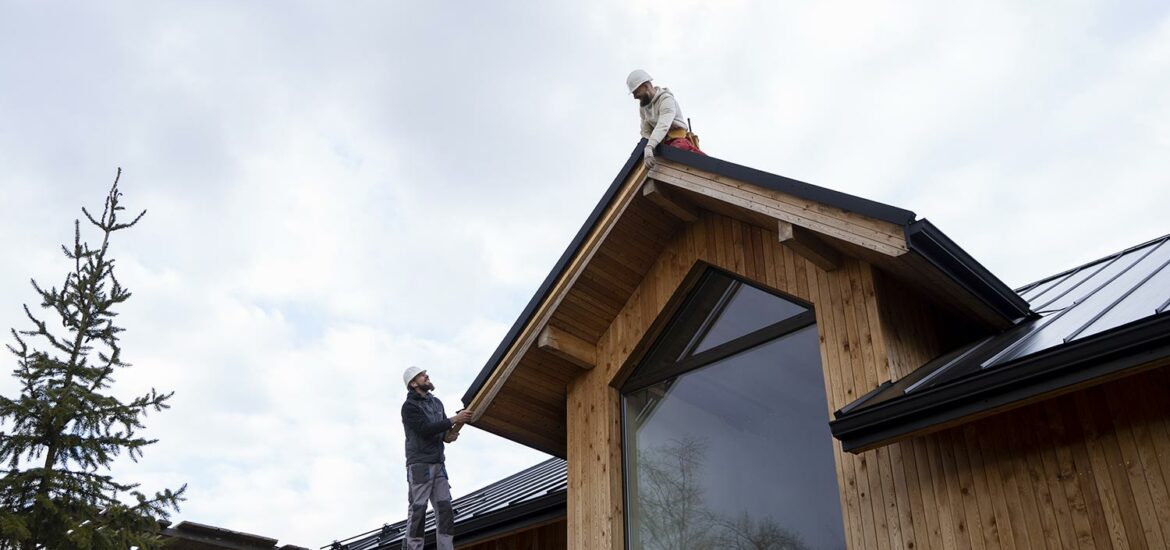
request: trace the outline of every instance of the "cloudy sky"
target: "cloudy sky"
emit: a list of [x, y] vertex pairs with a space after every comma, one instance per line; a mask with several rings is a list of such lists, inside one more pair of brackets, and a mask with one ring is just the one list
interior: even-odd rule
[[[122, 281], [136, 293], [123, 309], [125, 357], [136, 366], [120, 374], [118, 392], [129, 394], [154, 386], [176, 390], [172, 410], [149, 418], [147, 434], [161, 439], [138, 464], [118, 470], [150, 489], [189, 483], [188, 500], [178, 518], [276, 537], [285, 543], [319, 546], [405, 517], [400, 372], [410, 363], [429, 367], [442, 399], [453, 408], [638, 140], [636, 103], [625, 94], [624, 76], [642, 67], [674, 91], [713, 156], [910, 209], [929, 219], [1013, 287], [1166, 233], [1170, 186], [1170, 5], [1160, 1], [960, 2], [497, 2], [0, 2], [0, 326], [26, 328], [19, 306], [34, 299], [29, 278], [55, 284], [68, 266], [58, 251], [82, 205], [98, 206], [120, 165], [127, 206], [149, 211], [142, 223], [113, 243]], [[456, 496], [544, 459], [540, 454], [471, 428], [448, 455]], [[0, 378], [0, 392], [13, 393], [13, 381]]]

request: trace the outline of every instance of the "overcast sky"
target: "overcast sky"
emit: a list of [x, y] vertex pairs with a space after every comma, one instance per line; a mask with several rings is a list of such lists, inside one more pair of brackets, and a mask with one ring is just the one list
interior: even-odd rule
[[[120, 472], [149, 490], [189, 483], [188, 500], [177, 517], [316, 547], [406, 517], [399, 376], [410, 363], [426, 367], [451, 411], [614, 176], [638, 140], [636, 103], [625, 92], [624, 77], [642, 67], [672, 89], [712, 156], [913, 210], [929, 219], [1008, 284], [1016, 286], [1170, 232], [1170, 5], [1162, 1], [956, 2], [465, 2], [0, 2], [0, 326], [26, 328], [19, 305], [35, 300], [28, 279], [57, 284], [68, 266], [59, 251], [83, 205], [97, 207], [120, 165], [127, 207], [150, 211], [140, 225], [113, 242], [121, 280], [136, 293], [122, 310], [125, 356], [135, 366], [119, 376], [119, 392], [174, 389], [173, 409], [149, 418], [147, 435], [160, 438], [140, 463]], [[540, 461], [544, 455], [470, 428], [447, 460], [456, 497]], [[15, 384], [5, 377], [0, 390], [11, 396]]]

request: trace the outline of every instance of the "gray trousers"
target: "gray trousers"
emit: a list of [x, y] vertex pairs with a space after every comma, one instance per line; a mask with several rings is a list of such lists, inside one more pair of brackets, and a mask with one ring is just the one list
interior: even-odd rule
[[417, 463], [408, 465], [407, 474], [409, 489], [409, 506], [406, 530], [403, 546], [404, 550], [423, 550], [427, 502], [430, 501], [435, 511], [436, 519], [436, 550], [453, 550], [454, 517], [451, 502], [450, 488], [444, 464], [427, 464]]

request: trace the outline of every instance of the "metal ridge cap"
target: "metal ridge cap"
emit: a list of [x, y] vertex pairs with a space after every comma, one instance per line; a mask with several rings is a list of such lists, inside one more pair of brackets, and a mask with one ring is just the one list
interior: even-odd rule
[[623, 183], [641, 160], [646, 140], [642, 138], [634, 148], [620, 171], [552, 269], [538, 288], [519, 316], [465, 393], [462, 399], [465, 406], [471, 403], [490, 377], [507, 351], [514, 343], [557, 281], [562, 275], [576, 253], [617, 193]]
[[1005, 283], [987, 269], [928, 220], [924, 218], [907, 225], [905, 231], [906, 240], [910, 250], [918, 254], [941, 270], [1010, 322], [1014, 323], [1021, 318], [1034, 315], [1027, 302]]
[[660, 146], [659, 153], [663, 158], [724, 176], [839, 208], [903, 226], [912, 222], [916, 216], [914, 212], [894, 206], [835, 190], [738, 164], [711, 156], [699, 154], [668, 146]]

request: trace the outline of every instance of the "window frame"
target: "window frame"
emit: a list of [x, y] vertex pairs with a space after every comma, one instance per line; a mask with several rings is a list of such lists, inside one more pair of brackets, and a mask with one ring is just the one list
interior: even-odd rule
[[[816, 324], [816, 316], [813, 304], [724, 270], [709, 266], [689, 289], [686, 297], [679, 306], [671, 311], [672, 318], [661, 331], [646, 335], [655, 339], [631, 370], [632, 374], [618, 386], [621, 455], [624, 549], [631, 549], [630, 493], [629, 486], [630, 477], [628, 457], [629, 435], [627, 428], [627, 395], [650, 386], [704, 367], [757, 347]], [[662, 346], [684, 337], [670, 335], [685, 319], [684, 313], [705, 294], [705, 287], [713, 277], [724, 277], [739, 285], [747, 285], [805, 308], [804, 312], [771, 324], [708, 349], [700, 353], [688, 356], [652, 374], [639, 376], [636, 372], [647, 360], [653, 358]], [[685, 337], [688, 341], [683, 352], [694, 349], [704, 338], [714, 323], [712, 315], [730, 300], [726, 289], [695, 333]]]

